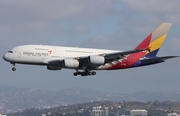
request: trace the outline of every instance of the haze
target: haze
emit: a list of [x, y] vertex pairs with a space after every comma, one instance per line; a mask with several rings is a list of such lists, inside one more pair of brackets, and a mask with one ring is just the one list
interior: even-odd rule
[[140, 42], [162, 22], [169, 22], [173, 23], [166, 39], [158, 54], [159, 56], [172, 55], [180, 55], [180, 9], [178, 0], [168, 1], [170, 0], [153, 0], [149, 1], [139, 0], [134, 1], [132, 0], [94, 0], [92, 3], [92, 0], [44, 0], [36, 1], [28, 0], [24, 1], [20, 0], [4, 0], [0, 2], [0, 52], [1, 56], [0, 63], [0, 85], [8, 85], [23, 88], [31, 88], [47, 90], [60, 90], [60, 89], [77, 87], [82, 88], [88, 88], [100, 91], [122, 93], [131, 93], [143, 91], [175, 91], [180, 89], [180, 58], [169, 60], [164, 63], [145, 67], [130, 69], [111, 71], [97, 71], [97, 75], [89, 77], [75, 77], [71, 74], [75, 71], [73, 70], [49, 71], [43, 66], [16, 65], [17, 71], [13, 72], [11, 69], [12, 65], [4, 61], [2, 57], [4, 53], [16, 46], [26, 44], [33, 44], [58, 45], [79, 47], [100, 48], [120, 50], [130, 50], [137, 46], [139, 42]]

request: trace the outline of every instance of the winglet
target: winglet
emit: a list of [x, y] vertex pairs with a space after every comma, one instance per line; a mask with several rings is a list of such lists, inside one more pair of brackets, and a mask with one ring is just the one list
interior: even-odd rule
[[151, 33], [134, 49], [140, 49], [144, 48], [146, 49], [150, 48], [149, 49], [146, 54], [146, 57], [153, 57], [157, 55], [155, 54], [157, 54], [165, 39], [169, 30], [172, 25], [172, 23], [163, 23], [161, 24]]

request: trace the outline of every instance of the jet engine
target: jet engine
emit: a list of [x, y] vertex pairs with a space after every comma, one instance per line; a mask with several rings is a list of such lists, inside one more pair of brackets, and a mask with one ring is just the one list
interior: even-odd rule
[[105, 62], [105, 58], [102, 56], [89, 56], [89, 61], [91, 64], [100, 65], [104, 64]]
[[63, 68], [59, 67], [51, 66], [47, 66], [47, 69], [50, 70], [61, 70]]
[[65, 59], [64, 62], [64, 67], [69, 68], [78, 68], [79, 66], [79, 61], [78, 60], [70, 59]]

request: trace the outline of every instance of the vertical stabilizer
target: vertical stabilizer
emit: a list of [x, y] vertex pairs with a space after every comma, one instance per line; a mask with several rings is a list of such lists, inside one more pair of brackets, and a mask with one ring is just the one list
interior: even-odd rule
[[155, 57], [157, 54], [165, 39], [170, 28], [172, 24], [173, 23], [163, 23], [161, 24], [151, 33], [138, 45], [135, 49], [149, 48], [149, 51], [147, 51], [146, 56], [147, 57]]

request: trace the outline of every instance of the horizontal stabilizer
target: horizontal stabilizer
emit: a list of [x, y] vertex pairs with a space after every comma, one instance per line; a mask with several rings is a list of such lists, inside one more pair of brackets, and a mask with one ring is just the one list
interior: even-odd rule
[[143, 61], [154, 61], [161, 60], [166, 61], [167, 59], [176, 58], [180, 56], [165, 56], [163, 57], [158, 57], [146, 59], [140, 60]]

